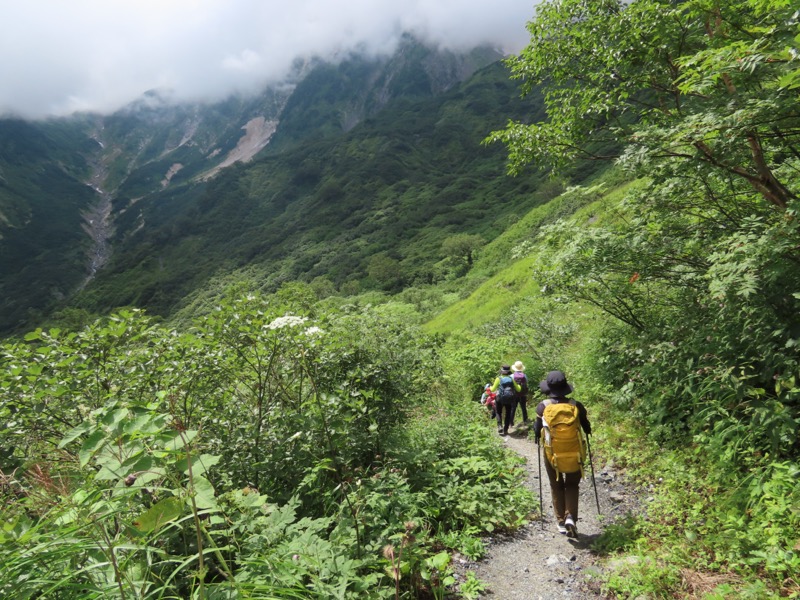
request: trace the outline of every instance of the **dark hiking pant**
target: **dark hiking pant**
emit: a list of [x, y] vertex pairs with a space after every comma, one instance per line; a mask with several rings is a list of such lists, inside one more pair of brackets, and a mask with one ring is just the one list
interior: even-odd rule
[[581, 478], [581, 472], [569, 473], [565, 474], [561, 473], [556, 480], [556, 471], [545, 458], [544, 463], [550, 483], [553, 507], [556, 519], [559, 523], [563, 523], [568, 513], [576, 523], [578, 519], [579, 485]]
[[497, 402], [496, 405], [496, 415], [498, 430], [502, 429], [504, 433], [508, 433], [509, 428], [512, 424], [515, 407], [515, 402], [508, 404]]
[[523, 422], [528, 422], [527, 402], [527, 398], [522, 399], [518, 399], [512, 415], [512, 424], [515, 420], [516, 410], [517, 407], [521, 408], [523, 420]]

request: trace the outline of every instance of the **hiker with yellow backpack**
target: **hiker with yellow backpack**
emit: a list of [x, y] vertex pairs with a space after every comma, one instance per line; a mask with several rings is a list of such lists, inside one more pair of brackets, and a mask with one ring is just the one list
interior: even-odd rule
[[535, 410], [537, 415], [534, 425], [536, 443], [545, 449], [545, 467], [550, 483], [553, 507], [559, 532], [570, 537], [577, 537], [579, 486], [582, 477], [587, 445], [583, 435], [591, 435], [591, 427], [585, 407], [579, 402], [566, 397], [574, 390], [562, 371], [551, 371], [539, 385], [540, 389], [547, 397], [544, 401], [540, 402]]

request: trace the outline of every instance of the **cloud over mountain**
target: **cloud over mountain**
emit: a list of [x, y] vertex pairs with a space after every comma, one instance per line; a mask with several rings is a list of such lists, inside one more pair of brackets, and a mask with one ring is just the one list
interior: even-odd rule
[[175, 100], [217, 100], [233, 92], [247, 92], [283, 78], [294, 59], [313, 56], [334, 57], [356, 49], [374, 53], [390, 53], [403, 31], [412, 31], [421, 38], [455, 50], [487, 42], [512, 52], [520, 49], [528, 40], [524, 24], [533, 16], [534, 5], [531, 0], [299, 0], [289, 2], [273, 0], [75, 0], [66, 3], [52, 0], [4, 1], [4, 31], [0, 43], [0, 114], [33, 118], [68, 114], [78, 110], [113, 111], [150, 89], [169, 90]]

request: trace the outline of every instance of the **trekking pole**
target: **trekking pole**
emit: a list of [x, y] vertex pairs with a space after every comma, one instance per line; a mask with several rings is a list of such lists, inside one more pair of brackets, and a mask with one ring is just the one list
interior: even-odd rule
[[544, 530], [543, 504], [542, 495], [542, 487], [541, 464], [541, 454], [540, 445], [537, 438], [536, 446], [537, 445], [538, 466], [539, 472], [539, 488], [540, 510], [540, 519], [541, 529]]
[[598, 517], [600, 514], [600, 510], [599, 499], [596, 484], [591, 450], [591, 446], [589, 440], [589, 435], [585, 435], [586, 439], [588, 452], [590, 463], [593, 484], [596, 501]]

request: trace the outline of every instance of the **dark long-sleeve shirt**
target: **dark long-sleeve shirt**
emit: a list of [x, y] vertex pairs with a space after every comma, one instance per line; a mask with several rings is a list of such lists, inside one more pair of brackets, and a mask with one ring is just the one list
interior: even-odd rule
[[[583, 430], [587, 435], [591, 434], [591, 425], [588, 416], [587, 410], [581, 402], [575, 400], [575, 404], [578, 409], [578, 415], [581, 426]], [[537, 416], [534, 423], [535, 439], [539, 441], [543, 423], [542, 418], [546, 404], [543, 400], [537, 405], [536, 412]], [[553, 403], [570, 402], [570, 399], [566, 398], [548, 398]]]

